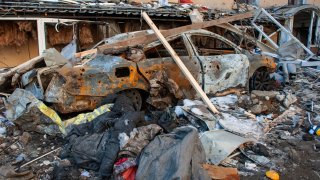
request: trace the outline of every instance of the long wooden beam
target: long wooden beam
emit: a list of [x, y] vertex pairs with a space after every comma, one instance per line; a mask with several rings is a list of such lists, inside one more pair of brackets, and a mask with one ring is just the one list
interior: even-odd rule
[[[253, 11], [245, 13], [244, 13], [213, 20], [199, 23], [195, 23], [190, 25], [183, 26], [168, 30], [161, 31], [162, 35], [166, 37], [184, 32], [186, 31], [200, 29], [209, 27], [221, 24], [239, 20], [253, 17], [254, 13]], [[104, 53], [102, 52], [106, 49], [121, 47], [132, 47], [143, 44], [147, 44], [157, 40], [157, 36], [154, 34], [150, 34], [148, 35], [138, 36], [136, 37], [110, 44], [108, 44], [100, 46], [96, 49], [85, 51], [78, 53], [74, 56], [78, 57], [82, 57], [86, 55], [96, 53], [98, 50], [98, 53]]]
[[177, 64], [180, 69], [190, 82], [191, 84], [200, 95], [200, 96], [202, 99], [207, 105], [210, 110], [214, 113], [220, 114], [219, 113], [219, 112], [214, 106], [210, 100], [202, 89], [198, 83], [194, 78], [190, 72], [179, 57], [171, 46], [150, 18], [145, 11], [144, 13], [143, 11], [142, 15], [144, 19], [148, 24], [154, 32], [156, 36], [161, 42], [170, 54], [174, 60]]

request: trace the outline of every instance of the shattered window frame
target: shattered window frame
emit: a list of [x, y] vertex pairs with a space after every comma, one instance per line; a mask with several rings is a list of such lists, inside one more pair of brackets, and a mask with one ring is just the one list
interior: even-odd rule
[[[156, 41], [154, 42], [149, 44], [144, 50], [145, 55], [147, 59], [162, 58], [170, 58], [171, 56], [167, 51], [163, 45], [160, 41]], [[182, 34], [179, 35], [177, 35], [167, 38], [167, 40], [172, 47], [174, 49], [178, 56], [183, 57], [187, 57], [191, 55], [188, 46], [188, 42], [187, 44]], [[183, 47], [182, 47], [177, 50], [176, 46], [171, 42], [178, 40], [180, 39], [180, 43], [182, 43]], [[152, 53], [158, 53], [158, 56], [150, 56], [150, 54], [152, 54], [147, 52], [153, 50], [151, 49], [155, 49], [157, 51]], [[168, 53], [166, 55], [164, 54], [159, 53], [159, 50], [163, 50]], [[184, 50], [182, 49], [186, 50], [182, 53], [180, 52], [183, 52], [179, 50]], [[158, 48], [161, 47], [161, 49]]]
[[[213, 33], [209, 33], [205, 31], [200, 33], [198, 32], [192, 33], [192, 32], [187, 34], [187, 37], [190, 42], [190, 43], [193, 48], [193, 50], [196, 56], [215, 56], [219, 55], [236, 54], [242, 54], [242, 49], [237, 46], [236, 44], [225, 38], [217, 34]], [[199, 54], [201, 53], [197, 50], [199, 49], [193, 41], [192, 36], [205, 36], [210, 38], [214, 38], [214, 39], [219, 41], [228, 45], [233, 49], [234, 49], [232, 53], [213, 54], [206, 54], [208, 55], [203, 54]], [[221, 49], [222, 51], [224, 50], [222, 49]]]

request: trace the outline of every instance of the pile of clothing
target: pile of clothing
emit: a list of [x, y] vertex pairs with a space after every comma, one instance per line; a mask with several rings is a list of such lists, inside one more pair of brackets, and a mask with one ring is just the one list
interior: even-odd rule
[[146, 179], [172, 179], [184, 177], [186, 179], [210, 179], [201, 167], [201, 164], [206, 162], [204, 150], [199, 139], [197, 129], [193, 127], [189, 126], [174, 128], [170, 128], [171, 132], [164, 134], [164, 130], [158, 122], [165, 122], [164, 118], [172, 119], [168, 111], [163, 111], [161, 116], [149, 115], [142, 111], [136, 111], [131, 100], [127, 97], [123, 95], [119, 95], [116, 100], [112, 110], [101, 115], [90, 122], [78, 125], [74, 125], [66, 137], [66, 143], [61, 153], [61, 158], [68, 158], [71, 162], [79, 167], [97, 172], [96, 177], [103, 179]]

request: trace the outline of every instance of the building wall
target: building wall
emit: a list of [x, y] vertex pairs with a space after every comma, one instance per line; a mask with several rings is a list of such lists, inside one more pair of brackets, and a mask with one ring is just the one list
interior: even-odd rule
[[319, 7], [320, 7], [320, 0], [305, 0], [306, 2], [306, 4], [310, 4], [315, 5]]
[[232, 9], [234, 2], [234, 0], [222, 0], [224, 1], [220, 0], [191, 0], [195, 3], [193, 4], [200, 4], [205, 6], [209, 6], [207, 7], [214, 9], [229, 10]]
[[0, 68], [9, 67], [13, 67], [23, 63], [34, 57], [38, 56], [38, 42], [32, 38], [30, 38], [28, 42], [24, 45], [19, 47], [15, 46], [1, 47], [0, 50]]
[[261, 7], [266, 8], [274, 6], [281, 6], [286, 5], [288, 4], [288, 0], [256, 0], [256, 1], [260, 8]]

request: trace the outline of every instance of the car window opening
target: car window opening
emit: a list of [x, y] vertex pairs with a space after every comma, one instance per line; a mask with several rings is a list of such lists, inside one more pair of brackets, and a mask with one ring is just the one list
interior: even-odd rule
[[115, 73], [116, 77], [118, 78], [125, 77], [129, 77], [130, 75], [130, 71], [129, 67], [119, 67], [121, 68], [116, 68]]
[[207, 36], [194, 35], [190, 37], [192, 38], [191, 39], [194, 45], [195, 45], [200, 56], [209, 56], [216, 55], [231, 54], [235, 54], [235, 49], [228, 44], [216, 38], [211, 37]]
[[[145, 51], [145, 54], [147, 58], [157, 58], [172, 57], [162, 44], [159, 45]], [[174, 49], [178, 56], [188, 56], [188, 52], [186, 48], [182, 38], [180, 37], [173, 40], [169, 41], [169, 43], [173, 49]]]

